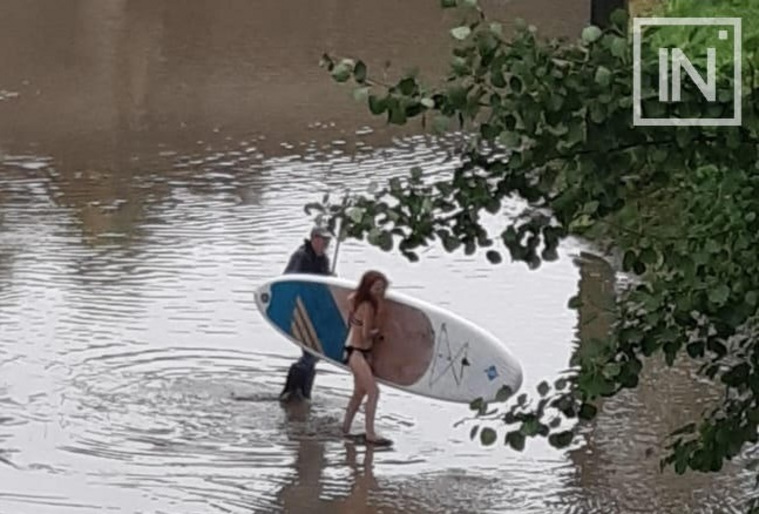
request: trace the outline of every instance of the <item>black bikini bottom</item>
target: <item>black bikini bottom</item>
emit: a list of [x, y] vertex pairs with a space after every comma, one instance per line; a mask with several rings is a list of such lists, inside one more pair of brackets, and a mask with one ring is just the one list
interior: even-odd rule
[[372, 350], [366, 349], [358, 348], [351, 346], [344, 346], [344, 355], [343, 362], [347, 365], [349, 361], [351, 355], [353, 351], [357, 351], [361, 352], [366, 359], [370, 354]]

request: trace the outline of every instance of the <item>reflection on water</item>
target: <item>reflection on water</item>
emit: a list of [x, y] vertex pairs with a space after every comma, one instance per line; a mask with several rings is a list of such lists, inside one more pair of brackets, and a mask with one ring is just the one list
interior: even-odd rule
[[[640, 378], [640, 385], [634, 391], [627, 390], [603, 402], [598, 419], [583, 431], [585, 445], [568, 453], [577, 468], [576, 483], [564, 492], [571, 499], [576, 512], [638, 512], [711, 513], [717, 508], [722, 512], [745, 512], [745, 506], [740, 503], [752, 478], [735, 465], [728, 465], [726, 471], [717, 475], [691, 474], [679, 476], [669, 469], [659, 473], [659, 461], [668, 442], [666, 435], [688, 423], [694, 421], [715, 404], [719, 397], [719, 389], [700, 380], [696, 373], [697, 368], [686, 358], [670, 369], [661, 357], [646, 363]], [[615, 284], [614, 272], [606, 262], [587, 254], [577, 261], [580, 268], [579, 292], [583, 304], [579, 317], [580, 351], [608, 332], [613, 321], [608, 311], [612, 306]]]
[[[382, 390], [377, 425], [397, 442], [391, 452], [348, 446], [336, 433], [352, 386], [348, 374], [321, 362], [311, 406], [286, 410], [275, 400], [297, 348], [278, 337], [257, 313], [252, 293], [258, 283], [277, 274], [309, 229], [301, 207], [326, 190], [359, 189], [420, 164], [430, 173], [449, 171], [445, 153], [449, 140], [413, 134], [418, 128], [391, 129], [372, 119], [315, 66], [323, 50], [369, 55], [402, 66], [431, 62], [430, 76], [445, 63], [447, 39], [437, 3], [382, 2], [272, 3], [149, 0], [8, 0], [0, 4], [0, 201], [0, 513], [122, 512], [604, 512], [707, 512], [745, 498], [747, 481], [733, 466], [716, 476], [657, 475], [655, 455], [666, 432], [698, 411], [711, 395], [706, 385], [693, 383], [691, 369], [652, 366], [640, 388], [608, 401], [580, 446], [564, 454], [536, 441], [522, 454], [469, 442], [469, 427], [453, 425], [469, 413], [467, 407], [431, 401], [389, 389]], [[417, 265], [352, 241], [341, 245], [337, 273], [355, 279], [369, 266], [386, 270], [398, 288], [456, 311], [502, 338], [524, 365], [527, 390], [568, 366], [578, 321], [565, 303], [578, 290], [603, 302], [612, 282], [603, 266], [570, 260], [582, 247], [570, 241], [559, 261], [532, 273], [520, 264], [491, 267], [482, 256], [445, 255], [432, 248]], [[587, 15], [585, 1], [491, 1], [507, 21], [520, 14], [552, 33], [573, 33]], [[579, 321], [581, 339], [605, 332], [605, 318], [584, 310]], [[488, 221], [493, 227], [519, 204]]]

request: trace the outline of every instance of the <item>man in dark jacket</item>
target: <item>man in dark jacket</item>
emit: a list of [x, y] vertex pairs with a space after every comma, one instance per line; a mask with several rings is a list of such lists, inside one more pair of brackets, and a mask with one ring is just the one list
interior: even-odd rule
[[[325, 253], [331, 239], [331, 235], [328, 230], [320, 227], [313, 227], [309, 237], [291, 256], [284, 273], [304, 273], [324, 275], [331, 275], [329, 260]], [[284, 389], [280, 394], [280, 401], [286, 401], [297, 399], [310, 399], [315, 373], [315, 364], [319, 359], [303, 349], [302, 355], [289, 369]]]

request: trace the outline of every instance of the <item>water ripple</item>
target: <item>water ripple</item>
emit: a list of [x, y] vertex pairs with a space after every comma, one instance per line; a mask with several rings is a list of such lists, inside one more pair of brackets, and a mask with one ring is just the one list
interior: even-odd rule
[[[67, 170], [49, 158], [30, 155], [5, 156], [0, 163], [0, 472], [0, 506], [1, 511], [57, 511], [122, 510], [124, 505], [150, 512], [289, 512], [308, 506], [310, 511], [425, 512], [632, 512], [647, 490], [654, 491], [646, 507], [696, 513], [715, 505], [731, 505], [747, 496], [736, 484], [751, 481], [731, 469], [717, 479], [659, 477], [644, 457], [649, 449], [660, 447], [663, 433], [705, 406], [706, 388], [694, 397], [691, 371], [681, 367], [653, 377], [638, 389], [607, 403], [581, 446], [563, 454], [536, 443], [521, 455], [502, 447], [482, 448], [469, 440], [469, 426], [453, 428], [469, 409], [383, 388], [377, 426], [397, 442], [392, 452], [356, 448], [341, 439], [339, 429], [352, 384], [348, 373], [320, 363], [314, 402], [300, 409], [283, 408], [276, 399], [297, 348], [281, 338], [260, 318], [251, 294], [259, 282], [280, 273], [293, 249], [301, 243], [309, 228], [301, 206], [329, 191], [365, 191], [373, 181], [405, 174], [414, 165], [423, 166], [427, 178], [447, 176], [452, 168], [438, 140], [422, 136], [397, 139], [393, 147], [378, 149], [364, 143], [353, 153], [349, 141], [288, 143], [279, 157], [271, 158], [265, 140], [227, 141], [224, 149], [202, 142], [188, 155], [163, 145], [152, 160], [143, 155], [140, 171]], [[452, 309], [504, 339], [529, 371], [525, 388], [567, 366], [577, 321], [565, 303], [577, 290], [577, 269], [569, 257], [581, 246], [571, 242], [557, 262], [533, 272], [518, 264], [491, 267], [482, 256], [447, 255], [437, 247], [425, 251], [423, 264], [410, 264], [402, 258], [351, 240], [340, 246], [338, 274], [355, 279], [369, 266], [388, 271], [397, 289]], [[515, 201], [484, 222], [493, 233], [524, 206]], [[687, 484], [699, 486], [692, 500]]]

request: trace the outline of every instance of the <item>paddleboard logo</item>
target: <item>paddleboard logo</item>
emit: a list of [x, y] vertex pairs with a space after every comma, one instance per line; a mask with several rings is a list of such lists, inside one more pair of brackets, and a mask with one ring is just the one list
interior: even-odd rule
[[485, 371], [487, 375], [489, 380], [491, 381], [497, 378], [498, 377], [498, 373], [496, 368], [494, 365], [490, 365]]
[[[459, 347], [455, 352], [452, 350], [450, 341], [447, 330], [446, 324], [442, 322], [436, 341], [433, 364], [430, 376], [429, 386], [432, 387], [445, 376], [449, 371], [452, 375], [457, 387], [460, 386], [463, 376], [465, 367], [470, 365], [467, 354], [469, 346], [468, 342]], [[445, 351], [442, 350], [444, 345]]]
[[300, 296], [296, 296], [295, 310], [291, 326], [291, 332], [296, 339], [306, 346], [314, 350], [318, 353], [323, 355], [324, 351], [320, 340], [317, 335], [316, 331], [305, 306]]

